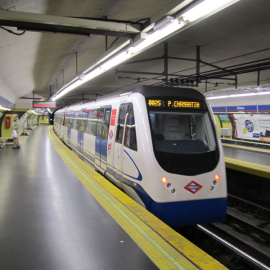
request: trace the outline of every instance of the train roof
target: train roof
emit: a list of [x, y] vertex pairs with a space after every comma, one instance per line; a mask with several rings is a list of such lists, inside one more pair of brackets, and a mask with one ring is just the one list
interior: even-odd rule
[[[138, 86], [130, 91], [118, 92], [113, 94], [100, 97], [95, 100], [96, 101], [102, 101], [111, 98], [115, 98], [135, 93], [139, 93], [146, 97], [152, 97], [157, 96], [155, 97], [161, 96], [159, 97], [166, 96], [183, 96], [187, 98], [191, 98], [203, 100], [206, 99], [204, 95], [198, 91], [192, 88], [182, 88], [170, 87], [150, 86]], [[91, 100], [88, 101], [91, 102]]]
[[96, 102], [103, 101], [114, 98], [119, 98], [119, 97], [135, 93], [139, 93], [146, 97], [153, 97], [174, 96], [179, 96], [192, 99], [205, 100], [205, 96], [201, 93], [195, 89], [191, 88], [183, 88], [171, 87], [149, 86], [139, 86], [129, 91], [130, 92], [125, 91], [114, 93], [110, 95], [106, 95], [93, 100], [87, 100], [83, 102], [76, 103], [66, 107], [62, 107], [59, 111], [62, 109], [71, 108], [69, 109], [74, 109], [78, 106], [92, 102]]
[[131, 92], [133, 93], [137, 92], [140, 93], [146, 97], [159, 96], [172, 96], [170, 95], [179, 96], [183, 96], [189, 98], [193, 98], [202, 100], [206, 99], [204, 95], [198, 91], [192, 88], [186, 88], [170, 87], [150, 86], [140, 86], [136, 88]]

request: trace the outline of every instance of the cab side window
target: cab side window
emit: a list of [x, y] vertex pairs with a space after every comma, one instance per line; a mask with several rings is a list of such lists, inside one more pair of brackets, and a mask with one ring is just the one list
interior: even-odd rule
[[120, 106], [119, 113], [117, 129], [116, 136], [116, 142], [123, 144], [122, 143], [123, 136], [124, 130], [125, 118], [127, 111], [127, 105], [125, 104], [121, 104]]
[[[123, 142], [124, 146], [125, 146], [130, 149], [137, 151], [136, 130], [134, 112], [132, 103], [128, 103], [126, 104], [121, 104], [120, 108], [118, 121], [116, 138], [116, 142], [121, 143]], [[124, 142], [123, 139], [123, 135], [124, 137]]]

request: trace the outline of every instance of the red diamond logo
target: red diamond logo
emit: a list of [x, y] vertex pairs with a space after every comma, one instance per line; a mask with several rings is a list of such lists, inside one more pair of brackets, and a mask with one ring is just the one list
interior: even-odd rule
[[109, 134], [109, 138], [112, 139], [113, 137], [113, 131], [111, 130]]
[[185, 189], [194, 194], [198, 192], [202, 187], [202, 186], [194, 181], [192, 181], [184, 187]]

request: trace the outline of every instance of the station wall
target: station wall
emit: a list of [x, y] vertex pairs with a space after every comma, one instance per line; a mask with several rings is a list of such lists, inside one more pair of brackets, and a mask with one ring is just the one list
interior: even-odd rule
[[210, 104], [214, 113], [218, 129], [222, 138], [231, 139], [236, 139], [260, 142], [270, 143], [270, 95], [263, 95], [261, 96], [238, 97], [222, 99], [210, 100]]

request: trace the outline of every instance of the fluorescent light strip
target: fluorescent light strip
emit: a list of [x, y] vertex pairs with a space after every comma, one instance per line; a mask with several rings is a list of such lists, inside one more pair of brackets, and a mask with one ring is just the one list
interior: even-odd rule
[[205, 99], [211, 100], [218, 99], [231, 98], [240, 97], [251, 96], [262, 95], [266, 95], [270, 94], [270, 90], [269, 92], [264, 92], [254, 93], [238, 94], [230, 95], [216, 96], [212, 97], [208, 97]]
[[103, 73], [120, 64], [131, 58], [137, 54], [138, 54], [150, 46], [154, 43], [164, 38], [165, 37], [181, 28], [184, 24], [180, 24], [178, 20], [174, 20], [174, 21], [164, 28], [156, 31], [153, 34], [147, 35], [143, 42], [140, 43], [136, 46], [131, 47], [120, 53], [116, 55], [115, 56], [99, 66], [99, 67], [95, 68], [87, 74], [86, 73], [85, 77], [83, 73], [82, 79], [84, 83], [98, 76]]
[[[134, 56], [138, 54], [149, 47], [154, 43], [160, 40], [183, 27], [184, 23], [174, 19], [171, 23], [162, 29], [160, 29], [149, 35], [147, 35], [143, 42], [139, 43], [136, 47], [131, 47], [109, 59], [109, 56], [103, 58], [80, 75], [78, 81], [78, 77], [77, 77], [67, 85], [60, 89], [56, 95], [51, 100], [55, 101], [82, 84], [98, 76], [116, 66], [124, 62]], [[123, 47], [122, 48], [126, 46], [125, 42], [124, 44], [119, 47]], [[108, 60], [104, 62], [105, 59], [108, 59]], [[110, 54], [113, 55], [113, 52]], [[99, 66], [97, 65], [102, 64]]]
[[108, 54], [93, 65], [83, 72], [84, 75], [91, 71], [92, 70], [100, 64], [109, 58], [114, 55], [122, 49], [127, 46], [131, 43], [131, 40], [129, 40], [127, 41]]
[[12, 109], [6, 108], [0, 105], [0, 110], [5, 110], [10, 111]]
[[81, 81], [83, 80], [78, 79], [77, 80], [73, 80], [73, 83], [71, 83], [66, 86], [65, 86], [58, 91], [60, 91], [56, 96], [51, 99], [54, 101], [55, 101], [61, 97], [65, 95], [69, 92], [76, 88], [77, 87], [78, 87], [85, 82]]
[[182, 21], [177, 20], [179, 19], [174, 19], [174, 20], [170, 22], [165, 26], [162, 28], [157, 30], [151, 34], [149, 35], [147, 35], [146, 39], [140, 43], [136, 46], [131, 47], [129, 50], [133, 56], [141, 52], [149, 47], [153, 44], [157, 43], [159, 41], [175, 32], [184, 26], [186, 24]]
[[[185, 13], [179, 16], [179, 18], [170, 20], [163, 26], [163, 25], [159, 28], [158, 24], [154, 26], [154, 31], [148, 34], [148, 33], [143, 32], [143, 37], [139, 41], [122, 52], [120, 51], [131, 43], [130, 39], [93, 65], [69, 83], [60, 89], [52, 99], [54, 101], [65, 95], [73, 89], [111, 69], [112, 68], [122, 63], [147, 49], [160, 42], [165, 38], [171, 35], [176, 32], [187, 24], [205, 16], [207, 13], [210, 17], [211, 12], [216, 12], [240, 0], [205, 0]], [[164, 24], [164, 21], [161, 23]]]
[[182, 15], [180, 16], [185, 20], [183, 21], [187, 21], [192, 22], [197, 20], [208, 15], [211, 15], [238, 1], [240, 0], [206, 0], [201, 3], [197, 5]]
[[[60, 89], [52, 99], [54, 101], [55, 101], [65, 95], [69, 92], [83, 84], [88, 81], [100, 75], [109, 69], [107, 67], [107, 69], [101, 66], [99, 68], [98, 65], [99, 65], [111, 56], [115, 54], [125, 47], [130, 44], [131, 40], [128, 40], [103, 58], [96, 63], [85, 71], [79, 76], [78, 76], [66, 85]], [[110, 62], [117, 57], [119, 56], [117, 54], [113, 59], [109, 60], [105, 64], [109, 62]], [[123, 59], [122, 62], [123, 62], [127, 59]], [[114, 66], [118, 65], [116, 63]]]

